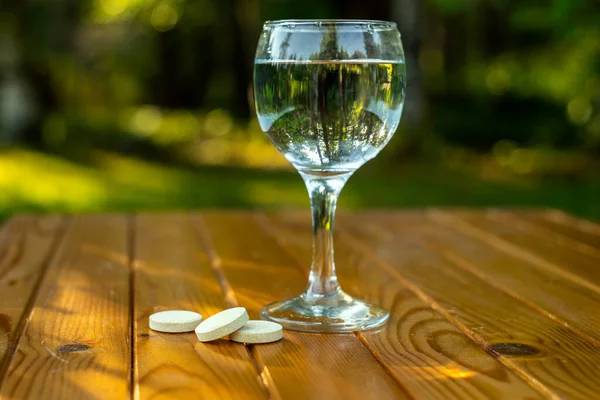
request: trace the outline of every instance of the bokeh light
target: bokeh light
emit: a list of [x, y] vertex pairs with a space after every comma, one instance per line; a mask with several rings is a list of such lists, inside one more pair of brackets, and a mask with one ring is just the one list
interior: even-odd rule
[[115, 17], [122, 13], [122, 12], [126, 10], [130, 0], [101, 0], [100, 2], [103, 12], [109, 17]]
[[204, 123], [204, 129], [206, 133], [210, 136], [215, 137], [223, 136], [230, 132], [233, 126], [233, 122], [231, 117], [228, 112], [222, 109], [216, 109], [211, 111], [206, 115]]
[[567, 108], [567, 112], [570, 120], [574, 123], [578, 125], [583, 125], [589, 121], [592, 115], [593, 108], [589, 100], [581, 97], [572, 99], [568, 104]]
[[502, 94], [509, 90], [511, 79], [508, 71], [500, 67], [493, 67], [488, 70], [486, 77], [486, 84], [488, 88], [493, 94], [498, 95]]
[[157, 31], [164, 32], [171, 30], [177, 23], [180, 17], [179, 13], [172, 2], [168, 1], [162, 1], [156, 6], [152, 12], [150, 19], [151, 24]]
[[151, 135], [157, 132], [161, 125], [163, 118], [161, 111], [157, 107], [149, 106], [143, 106], [136, 110], [131, 117], [130, 123], [130, 127], [133, 132], [139, 133], [145, 135]]
[[[23, 2], [18, 12], [0, 11], [0, 217], [23, 210], [93, 210], [153, 207], [239, 206], [301, 204], [307, 198], [289, 163], [265, 137], [254, 116], [252, 88], [253, 59], [263, 20], [285, 17], [394, 19], [402, 33], [407, 59], [407, 104], [398, 132], [381, 154], [357, 173], [341, 201], [349, 207], [447, 205], [489, 205], [518, 204], [554, 206], [589, 217], [600, 217], [599, 192], [600, 146], [600, 10], [588, 1], [527, 2], [408, 0], [420, 13], [413, 19], [408, 11], [392, 14], [399, 2], [385, 0], [380, 7], [358, 2], [284, 2], [260, 0], [225, 3], [214, 0], [83, 0], [70, 7], [65, 0], [55, 0], [51, 6], [39, 1]], [[298, 188], [290, 198], [277, 194], [281, 185], [290, 190]], [[292, 97], [303, 90], [301, 81], [289, 87]]]

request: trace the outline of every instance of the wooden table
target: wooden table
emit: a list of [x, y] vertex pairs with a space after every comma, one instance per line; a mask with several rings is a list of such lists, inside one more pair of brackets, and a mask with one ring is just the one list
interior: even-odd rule
[[256, 319], [263, 304], [297, 294], [304, 289], [310, 257], [310, 224], [308, 213], [209, 212], [198, 214], [167, 214], [19, 217], [11, 219], [0, 232], [0, 399], [141, 398], [238, 399], [586, 399], [600, 399], [600, 226], [554, 211], [535, 212], [426, 210], [410, 212], [372, 212], [337, 216], [337, 262], [342, 286], [351, 294], [384, 304], [393, 314], [385, 329], [342, 335], [285, 332], [283, 341], [273, 344], [249, 346], [222, 341], [210, 344], [199, 343], [194, 334], [162, 334], [148, 329], [148, 315], [166, 309], [192, 309], [208, 316], [224, 308], [241, 305]]

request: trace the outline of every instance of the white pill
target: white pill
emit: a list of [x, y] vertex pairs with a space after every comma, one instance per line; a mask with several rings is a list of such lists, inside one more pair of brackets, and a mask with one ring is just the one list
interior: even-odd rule
[[258, 343], [270, 343], [282, 339], [282, 326], [274, 322], [259, 320], [252, 320], [247, 322], [244, 326], [230, 335], [230, 340], [238, 342], [255, 344]]
[[218, 313], [208, 318], [195, 329], [196, 335], [201, 342], [206, 342], [215, 340], [229, 335], [242, 327], [249, 319], [246, 309], [242, 307], [235, 307]]
[[171, 310], [156, 313], [151, 315], [149, 319], [149, 325], [151, 329], [162, 332], [173, 333], [191, 332], [199, 325], [202, 320], [202, 316], [196, 312], [180, 310]]

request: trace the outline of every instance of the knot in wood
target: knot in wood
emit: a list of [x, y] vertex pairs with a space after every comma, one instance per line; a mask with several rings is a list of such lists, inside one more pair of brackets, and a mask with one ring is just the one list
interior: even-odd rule
[[88, 345], [76, 343], [70, 343], [72, 344], [67, 344], [60, 346], [57, 350], [61, 352], [79, 352], [87, 350], [91, 347]]
[[540, 352], [540, 350], [532, 346], [526, 344], [518, 343], [498, 343], [490, 345], [490, 349], [498, 354], [510, 357], [532, 357], [537, 356]]

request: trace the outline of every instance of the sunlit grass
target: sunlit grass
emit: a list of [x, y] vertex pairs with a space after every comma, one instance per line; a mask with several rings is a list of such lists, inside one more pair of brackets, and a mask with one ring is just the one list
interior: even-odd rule
[[[248, 193], [258, 193], [273, 184], [273, 179], [281, 181], [280, 173], [274, 173], [275, 178], [267, 174], [248, 173], [243, 170], [201, 168], [197, 170], [169, 167], [111, 153], [94, 152], [88, 164], [80, 164], [51, 155], [25, 150], [11, 150], [0, 153], [0, 213], [6, 214], [19, 211], [36, 210], [54, 212], [82, 212], [126, 209], [214, 207], [248, 207], [273, 205], [274, 201], [263, 195], [248, 196]], [[289, 188], [284, 184], [288, 200], [306, 200], [302, 184]], [[287, 177], [293, 173], [282, 173]]]
[[97, 207], [105, 203], [106, 193], [106, 187], [103, 183], [100, 175], [95, 171], [76, 166], [58, 159], [25, 151], [11, 151], [0, 155], [0, 189], [2, 193], [0, 204], [6, 209], [21, 203], [25, 203], [37, 208], [56, 208], [69, 210], [88, 209]]
[[[47, 212], [88, 212], [209, 208], [264, 208], [281, 207], [308, 208], [308, 196], [300, 178], [294, 171], [269, 171], [258, 169], [223, 167], [208, 167], [188, 168], [167, 166], [107, 152], [93, 151], [85, 163], [78, 163], [57, 156], [21, 149], [0, 152], [0, 216], [32, 211]], [[587, 218], [600, 219], [600, 180], [558, 181], [525, 181], [520, 178], [511, 180], [486, 177], [478, 171], [452, 171], [433, 164], [404, 164], [390, 166], [383, 159], [373, 161], [356, 173], [342, 193], [339, 206], [346, 209], [462, 206], [466, 207], [517, 206], [558, 208]]]

